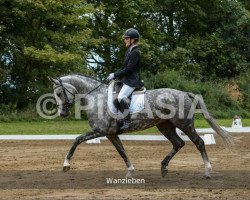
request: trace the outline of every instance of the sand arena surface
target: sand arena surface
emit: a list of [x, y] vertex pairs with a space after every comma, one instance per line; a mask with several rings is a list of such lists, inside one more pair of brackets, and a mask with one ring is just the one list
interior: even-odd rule
[[205, 146], [213, 168], [212, 179], [208, 180], [203, 178], [204, 170], [203, 162], [199, 153], [194, 145], [190, 142], [186, 142], [186, 146], [174, 157], [169, 166], [169, 173], [165, 178], [161, 178], [160, 171], [160, 163], [173, 146], [168, 142], [123, 142], [126, 151], [136, 170], [133, 177], [137, 179], [144, 179], [146, 184], [107, 184], [106, 178], [124, 178], [126, 173], [125, 163], [108, 140], [99, 144], [90, 144], [82, 143], [76, 151], [71, 163], [71, 170], [65, 173], [62, 172], [62, 166], [64, 158], [73, 141], [0, 141], [0, 199], [116, 199], [208, 199], [249, 199], [250, 193], [250, 134], [236, 135], [242, 139], [237, 143], [235, 150], [231, 153], [225, 149], [220, 138], [216, 137], [217, 145]]

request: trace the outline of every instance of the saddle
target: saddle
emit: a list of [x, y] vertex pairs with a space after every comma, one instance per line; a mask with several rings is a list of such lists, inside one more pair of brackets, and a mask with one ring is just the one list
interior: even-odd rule
[[[115, 81], [113, 89], [113, 103], [115, 107], [119, 110], [121, 110], [120, 107], [119, 103], [117, 98], [120, 91], [123, 85], [124, 84], [120, 81]], [[141, 94], [145, 93], [146, 89], [147, 88], [144, 87], [140, 88], [136, 88], [131, 94], [128, 98], [126, 103], [128, 106], [129, 107], [131, 102], [132, 96], [137, 94]]]
[[[118, 95], [123, 85], [124, 84], [120, 81], [115, 81], [113, 90], [113, 94], [117, 94]], [[136, 88], [130, 96], [130, 97], [134, 94], [140, 94], [145, 92], [146, 90], [146, 88], [144, 87], [140, 88]]]
[[[119, 81], [112, 80], [109, 85], [108, 90], [108, 105], [109, 111], [113, 114], [117, 115], [120, 111], [119, 107], [115, 107], [119, 104], [117, 98], [120, 91], [123, 85], [123, 83]], [[128, 99], [129, 111], [131, 114], [139, 112], [143, 109], [144, 109], [144, 100], [146, 89], [144, 86], [143, 88], [137, 89], [130, 95]]]

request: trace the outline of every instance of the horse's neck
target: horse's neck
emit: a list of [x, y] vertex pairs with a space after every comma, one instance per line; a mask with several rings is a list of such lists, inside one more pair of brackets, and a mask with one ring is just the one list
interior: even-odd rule
[[73, 77], [69, 77], [68, 79], [72, 85], [76, 88], [79, 93], [83, 94], [89, 92], [95, 88], [102, 83], [94, 79], [88, 77], [84, 77], [72, 76]]

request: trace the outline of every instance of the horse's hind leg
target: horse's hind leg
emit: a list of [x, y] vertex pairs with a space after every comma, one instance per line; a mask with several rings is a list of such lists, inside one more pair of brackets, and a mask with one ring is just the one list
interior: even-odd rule
[[106, 135], [106, 136], [111, 142], [115, 147], [117, 151], [118, 151], [120, 155], [124, 160], [124, 161], [126, 164], [128, 172], [127, 171], [126, 177], [130, 178], [131, 177], [133, 172], [134, 172], [134, 168], [127, 155], [126, 154], [125, 150], [118, 136], [116, 135]]
[[173, 147], [173, 148], [170, 152], [163, 160], [161, 163], [161, 174], [164, 178], [168, 171], [167, 167], [170, 161], [174, 156], [185, 144], [185, 142], [178, 136], [176, 132], [176, 128], [171, 122], [167, 121], [157, 125], [157, 127], [162, 134], [172, 143]]
[[212, 168], [205, 148], [205, 144], [201, 137], [198, 135], [194, 127], [193, 122], [191, 125], [186, 127], [187, 128], [182, 129], [182, 130], [190, 139], [196, 146], [197, 148], [200, 152], [205, 165], [205, 178], [211, 178], [210, 174], [212, 170]]
[[77, 137], [73, 143], [73, 144], [65, 158], [63, 166], [63, 171], [65, 172], [69, 170], [70, 168], [70, 161], [78, 145], [85, 141], [99, 137], [103, 136], [105, 134], [98, 133], [91, 131], [88, 132]]

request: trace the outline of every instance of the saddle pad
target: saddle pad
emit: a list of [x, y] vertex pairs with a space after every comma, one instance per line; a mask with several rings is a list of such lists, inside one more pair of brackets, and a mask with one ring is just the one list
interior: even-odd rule
[[[129, 113], [131, 114], [139, 112], [144, 109], [145, 105], [145, 101], [144, 99], [145, 97], [145, 93], [140, 93], [138, 94], [132, 94], [132, 96], [129, 108]], [[110, 111], [112, 113], [117, 115], [121, 111], [117, 111], [117, 110], [113, 103], [113, 90], [115, 82], [116, 81], [112, 81], [109, 86], [108, 89], [108, 108]]]

